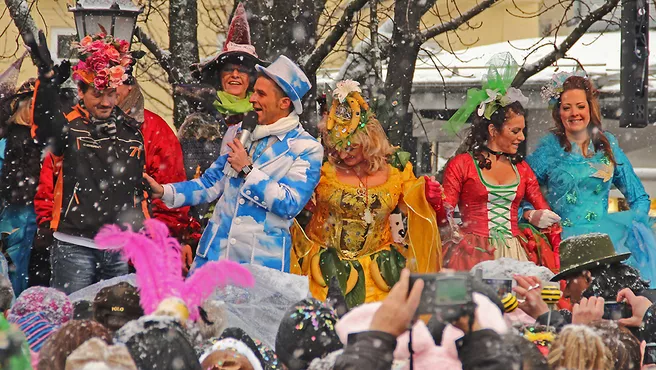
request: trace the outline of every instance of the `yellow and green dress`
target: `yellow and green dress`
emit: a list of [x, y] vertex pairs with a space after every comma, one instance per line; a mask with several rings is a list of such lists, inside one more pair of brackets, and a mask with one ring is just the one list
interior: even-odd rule
[[[365, 302], [378, 301], [384, 299], [392, 286], [398, 281], [401, 270], [407, 265], [412, 271], [425, 273], [438, 271], [442, 263], [441, 248], [435, 213], [425, 198], [425, 182], [423, 177], [418, 179], [414, 176], [411, 163], [407, 163], [399, 168], [389, 165], [389, 175], [386, 182], [378, 186], [365, 188], [344, 184], [338, 180], [334, 166], [326, 162], [322, 168], [321, 179], [315, 191], [315, 211], [304, 233], [297, 223], [292, 229], [292, 272], [309, 276], [310, 291], [316, 299], [325, 300], [327, 293], [327, 286], [333, 276], [337, 277], [349, 308]], [[408, 231], [405, 245], [395, 244], [390, 227], [390, 214], [399, 206], [408, 212]]]

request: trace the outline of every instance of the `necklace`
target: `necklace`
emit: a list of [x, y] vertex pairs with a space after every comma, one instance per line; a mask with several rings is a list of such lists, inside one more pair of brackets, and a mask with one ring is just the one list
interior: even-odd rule
[[365, 205], [365, 209], [363, 219], [367, 224], [371, 224], [373, 221], [373, 216], [370, 209], [369, 202], [369, 196], [368, 191], [367, 180], [368, 176], [364, 176], [364, 181], [361, 176], [354, 170], [353, 172], [359, 180], [359, 185], [356, 191], [356, 196], [363, 198]]
[[502, 151], [495, 151], [491, 149], [487, 146], [485, 146], [484, 149], [490, 153], [490, 154], [495, 155], [497, 160], [503, 155], [508, 156], [508, 154]]

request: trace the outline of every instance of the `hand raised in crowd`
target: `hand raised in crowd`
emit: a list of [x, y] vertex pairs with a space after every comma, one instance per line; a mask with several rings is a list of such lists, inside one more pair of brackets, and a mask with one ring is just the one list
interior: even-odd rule
[[39, 75], [50, 78], [54, 75], [53, 68], [54, 64], [52, 60], [50, 52], [47, 45], [46, 37], [43, 31], [39, 29], [38, 36], [38, 43], [37, 41], [32, 33], [28, 32], [25, 36], [25, 42], [29, 49], [32, 60], [38, 70]]
[[586, 325], [594, 321], [602, 319], [604, 312], [604, 306], [605, 300], [601, 297], [591, 297], [589, 298], [582, 298], [580, 302], [574, 305], [572, 311], [572, 324]]
[[531, 210], [525, 212], [525, 218], [534, 226], [538, 228], [546, 228], [560, 221], [561, 218], [557, 214], [550, 210], [546, 209], [540, 210]]
[[251, 162], [245, 149], [239, 139], [235, 138], [232, 143], [227, 143], [228, 147], [232, 150], [228, 154], [228, 161], [236, 172], [240, 172], [243, 168], [251, 164]]
[[629, 327], [640, 327], [646, 312], [653, 303], [645, 297], [635, 295], [630, 288], [626, 288], [619, 291], [617, 298], [617, 302], [625, 302], [631, 306], [633, 317], [618, 320], [618, 324]]
[[421, 295], [424, 285], [423, 280], [417, 280], [408, 295], [410, 271], [407, 269], [403, 269], [400, 278], [391, 290], [374, 316], [369, 329], [372, 331], [378, 331], [385, 332], [397, 337], [406, 331], [411, 325], [415, 315], [416, 310], [420, 302]]
[[151, 194], [152, 199], [161, 199], [164, 194], [164, 190], [163, 186], [159, 184], [159, 183], [146, 173], [143, 173], [143, 177], [148, 183], [151, 189]]
[[519, 303], [518, 307], [531, 317], [535, 319], [549, 311], [548, 305], [544, 301], [541, 294], [542, 286], [541, 281], [536, 276], [528, 276], [514, 275], [513, 277], [517, 282], [517, 286], [513, 289], [517, 294], [517, 298]]

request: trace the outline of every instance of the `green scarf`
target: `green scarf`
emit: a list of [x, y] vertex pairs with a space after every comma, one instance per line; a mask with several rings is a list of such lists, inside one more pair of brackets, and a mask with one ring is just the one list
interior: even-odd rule
[[241, 99], [235, 96], [225, 92], [220, 89], [217, 93], [217, 100], [215, 100], [213, 105], [220, 113], [225, 115], [242, 114], [253, 110], [253, 107], [249, 100], [252, 93], [249, 92], [245, 98]]

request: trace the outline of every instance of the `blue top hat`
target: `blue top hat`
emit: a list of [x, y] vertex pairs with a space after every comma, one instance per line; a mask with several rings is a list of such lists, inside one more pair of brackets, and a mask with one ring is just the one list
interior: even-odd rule
[[266, 68], [260, 65], [256, 65], [256, 70], [272, 79], [283, 91], [291, 100], [294, 106], [294, 110], [297, 114], [301, 114], [303, 110], [301, 100], [305, 94], [309, 91], [312, 85], [307, 77], [301, 69], [293, 62], [288, 58], [284, 56], [280, 56]]

